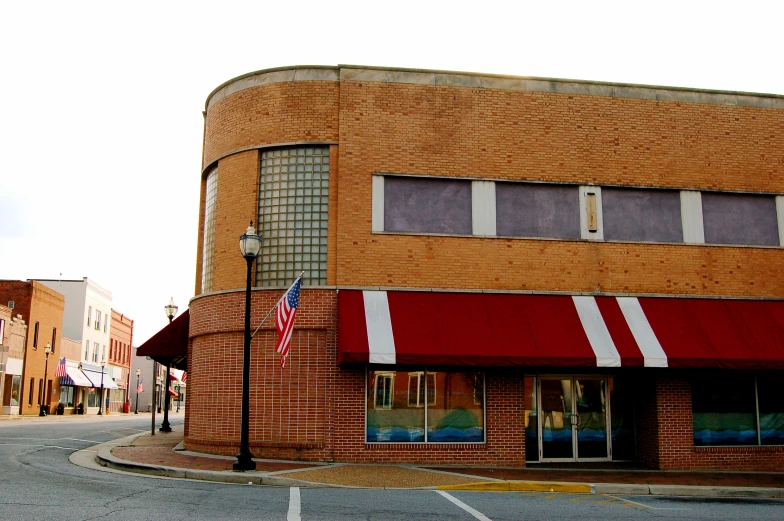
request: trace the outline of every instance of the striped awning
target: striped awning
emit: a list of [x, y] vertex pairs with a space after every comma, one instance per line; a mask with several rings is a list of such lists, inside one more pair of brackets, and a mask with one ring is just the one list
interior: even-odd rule
[[84, 374], [92, 383], [90, 387], [98, 388], [102, 387], [105, 389], [118, 389], [118, 387], [110, 376], [105, 372], [103, 374], [100, 372], [84, 369], [82, 371]]
[[338, 363], [351, 363], [487, 366], [588, 367], [647, 367], [761, 369], [784, 369], [784, 301], [641, 297], [610, 297], [476, 293], [398, 292], [341, 290], [339, 294], [338, 331]]
[[66, 366], [65, 369], [67, 376], [60, 377], [60, 384], [63, 385], [85, 387], [91, 387], [93, 386], [90, 380], [77, 368]]

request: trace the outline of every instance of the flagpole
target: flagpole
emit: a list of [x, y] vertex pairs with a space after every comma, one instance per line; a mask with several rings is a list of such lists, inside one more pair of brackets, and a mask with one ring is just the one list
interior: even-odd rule
[[288, 294], [288, 293], [297, 281], [304, 275], [304, 271], [302, 271], [289, 288], [279, 299], [273, 307], [272, 307], [250, 337], [253, 338], [260, 328], [265, 322], [280, 303]]

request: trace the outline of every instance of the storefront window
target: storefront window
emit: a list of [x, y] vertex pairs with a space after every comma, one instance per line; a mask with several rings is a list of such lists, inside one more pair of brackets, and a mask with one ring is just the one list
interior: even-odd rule
[[694, 442], [696, 446], [735, 445], [754, 445], [758, 444], [755, 399], [755, 383], [753, 378], [727, 374], [723, 376], [700, 377], [694, 381], [692, 394]]
[[[446, 372], [427, 373], [427, 388], [428, 397], [433, 396], [432, 404], [428, 398], [427, 407], [427, 442], [482, 442], [484, 438], [484, 416], [483, 412], [484, 394], [484, 382], [483, 373], [473, 372], [460, 373]], [[433, 393], [429, 392], [431, 387], [435, 388]]]
[[74, 387], [70, 386], [61, 386], [59, 402], [63, 404], [68, 407], [74, 407]]
[[21, 375], [5, 375], [3, 387], [3, 406], [9, 406], [14, 407], [19, 406], [19, 392], [21, 384]]
[[87, 402], [87, 407], [99, 407], [99, 394], [98, 390], [94, 388], [90, 388], [88, 391]]
[[466, 373], [411, 371], [370, 371], [368, 373], [366, 433], [368, 442], [484, 442], [484, 373], [470, 372]]
[[784, 403], [781, 398], [781, 382], [770, 376], [761, 376], [757, 378], [757, 391], [759, 410], [760, 441], [762, 445], [784, 445]]

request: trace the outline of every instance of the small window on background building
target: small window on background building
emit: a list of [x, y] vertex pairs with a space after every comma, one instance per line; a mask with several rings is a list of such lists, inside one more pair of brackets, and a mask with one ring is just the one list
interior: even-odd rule
[[96, 342], [94, 343], [93, 354], [93, 362], [97, 362], [100, 360], [98, 359], [100, 348], [100, 344]]
[[766, 195], [703, 192], [701, 195], [705, 243], [716, 244], [759, 245], [779, 246], [778, 225], [775, 197]]
[[109, 319], [108, 318], [108, 314], [104, 314], [104, 326], [103, 330], [105, 334], [106, 333]]
[[36, 321], [34, 326], [33, 347], [35, 349], [37, 349], [38, 345], [39, 323], [39, 322]]
[[618, 188], [602, 188], [602, 204], [604, 235], [605, 240], [637, 241], [644, 242], [683, 242], [683, 228], [681, 214], [680, 192], [671, 190], [634, 189]]
[[104, 361], [106, 360], [106, 345], [103, 345], [102, 348], [102, 353], [101, 360]]
[[90, 306], [88, 307], [87, 322], [87, 326], [90, 327], [91, 323], [92, 311], [92, 307]]
[[34, 385], [34, 381], [35, 382], [34, 378], [30, 378], [29, 389], [28, 405], [31, 406], [33, 405]]
[[53, 328], [52, 334], [51, 347], [52, 353], [56, 352], [55, 351], [56, 346], [56, 342], [57, 328]]
[[5, 321], [4, 319], [0, 319], [0, 345], [4, 345], [4, 337]]
[[85, 349], [84, 356], [84, 360], [87, 361], [89, 360], [90, 344], [89, 340], [88, 339], [85, 343]]
[[204, 227], [203, 236], [201, 293], [212, 292], [213, 259], [215, 218], [215, 211], [217, 195], [218, 170], [216, 166], [206, 177]]
[[98, 310], [96, 310], [95, 325], [95, 330], [96, 330], [100, 331], [101, 327], [101, 312]]
[[579, 191], [578, 186], [496, 182], [496, 229], [499, 236], [555, 238], [567, 238], [580, 239], [580, 227]]
[[438, 178], [424, 178], [397, 176], [385, 176], [384, 181], [384, 231], [403, 232], [472, 235], [472, 186], [470, 181]]

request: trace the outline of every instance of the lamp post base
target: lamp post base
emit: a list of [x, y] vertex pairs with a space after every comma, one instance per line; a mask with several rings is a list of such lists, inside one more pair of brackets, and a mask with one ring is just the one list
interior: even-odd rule
[[233, 471], [248, 471], [256, 469], [256, 463], [252, 460], [252, 456], [249, 452], [245, 453], [241, 453], [237, 455], [237, 461], [233, 465]]
[[169, 423], [168, 422], [164, 422], [159, 429], [160, 432], [172, 432], [172, 430]]

